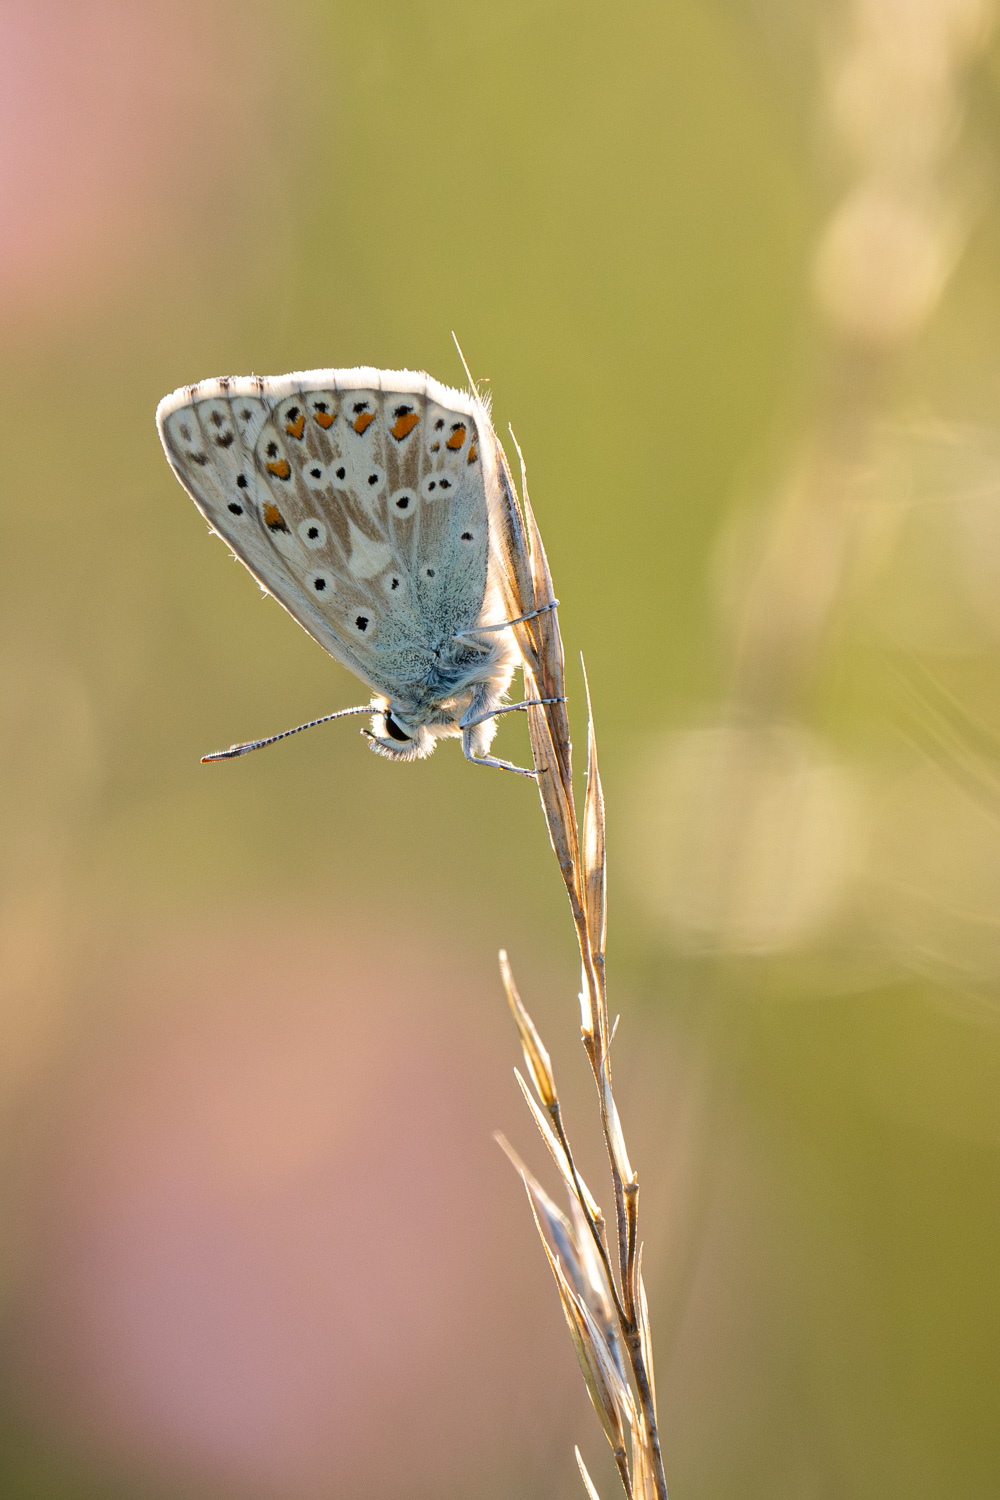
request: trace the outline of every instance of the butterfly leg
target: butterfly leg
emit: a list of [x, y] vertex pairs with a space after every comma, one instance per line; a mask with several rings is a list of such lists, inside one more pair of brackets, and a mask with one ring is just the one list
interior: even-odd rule
[[485, 739], [473, 733], [478, 727], [493, 721], [501, 714], [541, 705], [546, 702], [565, 701], [561, 699], [527, 700], [520, 703], [500, 706], [485, 689], [479, 689], [461, 721], [464, 755], [473, 763], [490, 766], [534, 778], [536, 771], [518, 767], [488, 754], [489, 739], [492, 735]]
[[[494, 727], [492, 721], [497, 710], [474, 717], [472, 722], [461, 722], [463, 752], [467, 760], [473, 763], [510, 771], [533, 779], [536, 771], [518, 767], [490, 755], [489, 747]], [[490, 701], [490, 695], [480, 689], [466, 713], [470, 715]], [[486, 723], [490, 725], [488, 732], [480, 727]]]
[[474, 636], [488, 632], [498, 631], [530, 620], [558, 607], [559, 600], [552, 601], [530, 612], [511, 620], [507, 620], [494, 624], [481, 626], [465, 631], [458, 632], [452, 637], [456, 640], [469, 640]]
[[496, 727], [495, 719], [498, 711], [502, 711], [499, 699], [486, 684], [480, 684], [473, 693], [472, 699], [461, 720], [463, 751], [467, 759], [474, 763], [510, 771], [534, 778], [534, 771], [519, 767], [490, 755], [489, 750]]
[[468, 746], [465, 736], [463, 734], [463, 748], [467, 759], [470, 763], [510, 771], [520, 775], [534, 779], [537, 773], [533, 770], [518, 767], [510, 763], [489, 755], [483, 756], [477, 756], [471, 753], [471, 746]]
[[464, 716], [460, 722], [463, 730], [468, 729], [508, 712], [522, 710], [535, 706], [542, 706], [546, 704], [565, 702], [565, 697], [552, 697], [548, 698], [528, 700], [491, 709], [484, 712], [471, 719]]

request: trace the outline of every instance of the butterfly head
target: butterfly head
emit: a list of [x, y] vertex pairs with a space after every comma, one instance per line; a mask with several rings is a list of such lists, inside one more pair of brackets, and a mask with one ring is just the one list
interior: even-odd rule
[[368, 738], [372, 751], [392, 760], [410, 761], [425, 758], [432, 753], [441, 734], [441, 725], [430, 726], [419, 716], [401, 706], [383, 699], [374, 704], [370, 729], [362, 731]]

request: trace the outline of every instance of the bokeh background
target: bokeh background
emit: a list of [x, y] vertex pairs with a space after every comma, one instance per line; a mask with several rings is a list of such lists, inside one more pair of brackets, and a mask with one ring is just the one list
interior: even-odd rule
[[[502, 943], [555, 1060], [579, 1153], [594, 1184], [605, 1185], [577, 1023], [572, 933], [534, 792], [524, 781], [469, 769], [453, 744], [422, 765], [389, 767], [340, 723], [234, 765], [201, 767], [199, 754], [358, 701], [358, 687], [233, 565], [168, 472], [152, 423], [159, 396], [203, 376], [363, 363], [421, 368], [460, 384], [451, 329], [522, 444], [558, 590], [581, 741], [579, 650], [590, 669], [609, 813], [611, 989], [621, 1107], [641, 1183], [663, 1442], [675, 1496], [860, 1500], [996, 1495], [1000, 1097], [1000, 43], [990, 0], [699, 0], [388, 4], [33, 0], [0, 6], [0, 422], [4, 455], [0, 678], [0, 1108], [0, 1492], [17, 1500], [298, 1500], [579, 1495], [571, 1444], [579, 1441], [606, 1500], [615, 1487], [518, 1183], [490, 1137], [499, 1126], [547, 1173], [509, 1072], [518, 1055], [494, 967]], [[526, 756], [523, 725], [506, 722], [502, 753]]]

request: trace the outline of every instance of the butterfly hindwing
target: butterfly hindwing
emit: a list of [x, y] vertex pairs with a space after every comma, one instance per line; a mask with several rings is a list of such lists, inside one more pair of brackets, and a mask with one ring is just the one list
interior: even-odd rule
[[378, 691], [393, 694], [425, 676], [443, 642], [480, 621], [487, 589], [489, 518], [482, 452], [484, 419], [473, 399], [413, 373], [360, 370], [311, 372], [268, 380], [249, 378], [203, 382], [164, 399], [157, 414], [162, 438], [173, 468], [206, 518], [260, 582], [326, 650]]

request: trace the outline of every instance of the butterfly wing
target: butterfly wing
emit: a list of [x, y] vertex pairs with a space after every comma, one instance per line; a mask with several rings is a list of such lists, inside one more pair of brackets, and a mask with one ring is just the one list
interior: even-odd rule
[[440, 385], [424, 374], [363, 369], [306, 372], [273, 379], [251, 377], [203, 382], [166, 397], [157, 410], [158, 427], [170, 464], [202, 513], [259, 581], [328, 652], [376, 691], [396, 696], [425, 678], [452, 635], [480, 623], [487, 592], [492, 435], [485, 409], [477, 399]]

